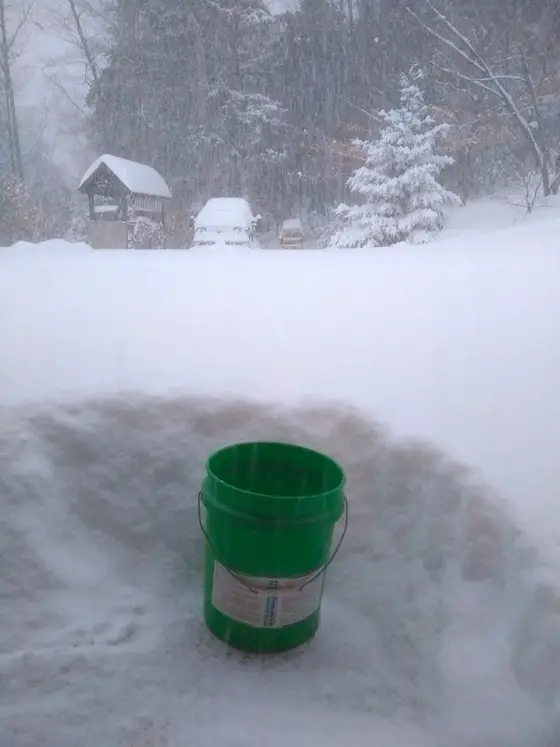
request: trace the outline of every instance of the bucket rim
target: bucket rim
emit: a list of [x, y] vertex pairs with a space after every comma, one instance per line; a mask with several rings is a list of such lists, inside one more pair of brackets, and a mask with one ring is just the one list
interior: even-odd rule
[[274, 500], [284, 501], [303, 500], [312, 500], [343, 491], [346, 484], [346, 476], [343, 469], [334, 458], [318, 450], [296, 443], [283, 441], [263, 440], [251, 441], [253, 440], [231, 444], [216, 450], [208, 457], [205, 463], [206, 475], [226, 488], [242, 493], [247, 496], [270, 499], [271, 495], [238, 488], [228, 483], [216, 475], [212, 470], [210, 466], [213, 459], [223, 453], [240, 447], [257, 446], [278, 446], [296, 449], [301, 452], [306, 452], [322, 459], [335, 467], [339, 474], [339, 481], [337, 485], [320, 493], [307, 494], [303, 496], [291, 496], [273, 495]]

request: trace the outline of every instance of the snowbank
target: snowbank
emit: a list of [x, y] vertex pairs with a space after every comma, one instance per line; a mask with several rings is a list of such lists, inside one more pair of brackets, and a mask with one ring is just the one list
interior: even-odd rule
[[9, 247], [0, 247], [0, 251], [3, 257], [14, 255], [22, 257], [29, 253], [34, 256], [40, 253], [47, 253], [48, 251], [49, 256], [55, 254], [72, 254], [77, 252], [92, 251], [92, 248], [87, 244], [80, 242], [70, 242], [57, 239], [43, 241], [38, 243], [19, 241]]
[[8, 255], [0, 251], [0, 339], [5, 360], [11, 362], [0, 370], [2, 400], [78, 398], [130, 390], [158, 393], [230, 394], [291, 403], [311, 397], [352, 402], [392, 425], [398, 435], [428, 438], [478, 469], [526, 512], [543, 519], [555, 504], [555, 486], [560, 480], [555, 444], [560, 442], [560, 399], [552, 395], [560, 378], [560, 351], [557, 344], [560, 290], [558, 221], [545, 221], [472, 237], [468, 235], [424, 247], [401, 247], [370, 252], [267, 251], [259, 252], [75, 252], [74, 257], [43, 251], [28, 262], [7, 261]]
[[458, 209], [454, 208], [446, 210], [446, 221], [443, 231], [435, 237], [435, 241], [446, 241], [452, 237], [466, 238], [465, 234], [469, 234], [472, 238], [476, 234], [481, 234], [483, 239], [485, 234], [499, 230], [508, 230], [515, 226], [531, 225], [534, 229], [539, 225], [550, 220], [557, 221], [560, 214], [560, 196], [552, 196], [540, 199], [533, 213], [529, 214], [523, 202], [523, 196], [515, 191], [506, 191], [499, 195], [470, 202]]

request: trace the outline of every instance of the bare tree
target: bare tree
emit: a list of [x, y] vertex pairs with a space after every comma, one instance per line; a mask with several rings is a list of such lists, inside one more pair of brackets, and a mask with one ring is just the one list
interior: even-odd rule
[[97, 84], [99, 77], [99, 70], [98, 61], [94, 49], [94, 41], [87, 36], [83, 21], [83, 13], [86, 12], [92, 13], [92, 8], [91, 3], [86, 3], [84, 7], [80, 8], [76, 0], [68, 0], [69, 5], [77, 39], [88, 65], [90, 75], [94, 83]]
[[542, 176], [534, 171], [534, 169], [522, 167], [518, 169], [517, 182], [520, 191], [516, 194], [510, 195], [509, 200], [511, 204], [523, 206], [526, 210], [528, 214], [532, 213], [542, 188]]
[[422, 0], [422, 13], [408, 8], [409, 13], [438, 44], [436, 53], [432, 63], [437, 71], [452, 80], [457, 88], [471, 94], [475, 102], [481, 102], [474, 92], [481, 93], [494, 102], [494, 112], [502, 116], [506, 113], [513, 130], [524, 144], [525, 151], [530, 153], [541, 179], [544, 196], [557, 192], [560, 185], [560, 174], [557, 170], [555, 154], [550, 144], [542, 109], [542, 97], [549, 89], [554, 80], [554, 73], [550, 65], [551, 49], [556, 42], [551, 36], [543, 38], [542, 33], [524, 23], [518, 12], [506, 20], [504, 29], [498, 34], [483, 25], [478, 33], [473, 30], [468, 34], [430, 0]]
[[19, 127], [16, 108], [12, 68], [14, 61], [17, 57], [16, 46], [22, 30], [29, 19], [34, 5], [34, 0], [22, 3], [18, 15], [14, 13], [12, 7], [6, 4], [5, 0], [0, 0], [0, 68], [3, 78], [6, 113], [6, 123], [8, 134], [11, 170], [13, 174], [23, 181], [24, 176]]
[[83, 123], [88, 115], [86, 101], [88, 92], [99, 84], [112, 14], [115, 5], [114, 0], [58, 0], [48, 11], [47, 25], [50, 31], [61, 39], [65, 44], [66, 48], [64, 52], [55, 58], [51, 58], [43, 68], [44, 75], [71, 107], [74, 120], [77, 116]]
[[114, 0], [59, 0], [49, 7], [46, 23], [50, 31], [66, 43], [68, 51], [63, 60], [59, 58], [53, 59], [48, 67], [56, 69], [62, 61], [81, 67], [80, 76], [83, 83], [90, 87], [98, 82], [103, 65], [103, 57], [105, 53], [110, 22], [111, 12], [114, 8]]

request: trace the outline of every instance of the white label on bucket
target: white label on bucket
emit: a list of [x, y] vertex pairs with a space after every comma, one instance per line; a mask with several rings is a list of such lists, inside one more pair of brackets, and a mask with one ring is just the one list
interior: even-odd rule
[[235, 577], [222, 565], [215, 560], [213, 580], [212, 605], [223, 614], [235, 620], [257, 628], [282, 628], [306, 619], [316, 612], [320, 605], [323, 588], [324, 573], [320, 573], [318, 578], [313, 579], [317, 572], [294, 578], [268, 578], [252, 577], [239, 574]]

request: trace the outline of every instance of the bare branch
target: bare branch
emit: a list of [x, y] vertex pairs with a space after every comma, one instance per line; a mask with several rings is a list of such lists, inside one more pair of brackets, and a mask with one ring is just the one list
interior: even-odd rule
[[[454, 43], [428, 25], [413, 11], [409, 8], [406, 8], [407, 12], [414, 18], [415, 18], [425, 31], [440, 41], [444, 45], [451, 49], [451, 51], [460, 56], [468, 64], [475, 67], [481, 72], [486, 73], [485, 68], [479, 65], [476, 59], [474, 59], [461, 49]], [[428, 0], [424, 1], [430, 4]]]
[[540, 109], [538, 101], [536, 88], [530, 71], [528, 62], [525, 53], [522, 53], [522, 63], [525, 76], [525, 82], [530, 98], [541, 141], [541, 147], [545, 156], [548, 150], [545, 139], [544, 128]]
[[[548, 169], [545, 152], [537, 140], [532, 127], [525, 117], [505, 84], [511, 77], [496, 72], [491, 65], [468, 37], [463, 33], [437, 8], [431, 0], [423, 0], [424, 4], [429, 8], [435, 17], [436, 21], [442, 25], [446, 33], [441, 33], [421, 19], [419, 15], [410, 9], [407, 10], [417, 21], [427, 33], [439, 40], [441, 44], [478, 73], [483, 73], [477, 76], [465, 74], [456, 68], [444, 68], [443, 71], [497, 96], [511, 115], [525, 138], [543, 176], [545, 192], [548, 188]], [[523, 81], [525, 85], [529, 85], [525, 75]]]
[[99, 79], [99, 73], [96, 60], [91, 50], [89, 41], [86, 37], [82, 24], [80, 14], [77, 8], [75, 0], [68, 0], [81, 47], [89, 65], [92, 77], [95, 83], [97, 83]]
[[478, 78], [477, 81], [480, 82], [509, 81], [526, 83], [526, 78], [518, 75], [506, 74], [496, 74], [492, 77], [482, 78]]
[[449, 75], [454, 76], [486, 91], [494, 95], [501, 95], [492, 86], [485, 84], [482, 80], [463, 73], [455, 69], [444, 67], [432, 61], [432, 65], [442, 72]]
[[31, 0], [27, 6], [25, 7], [21, 16], [18, 21], [14, 30], [12, 33], [11, 38], [7, 40], [7, 51], [10, 52], [15, 44], [20, 33], [22, 29], [29, 19], [34, 6], [35, 0]]
[[66, 99], [81, 115], [86, 116], [86, 111], [69, 93], [66, 87], [58, 80], [56, 76], [48, 72], [48, 66], [44, 66], [42, 70], [43, 74], [62, 94]]
[[369, 120], [378, 124], [384, 122], [381, 118], [362, 108], [356, 105], [349, 101], [347, 102], [349, 106], [360, 112], [366, 116]]

